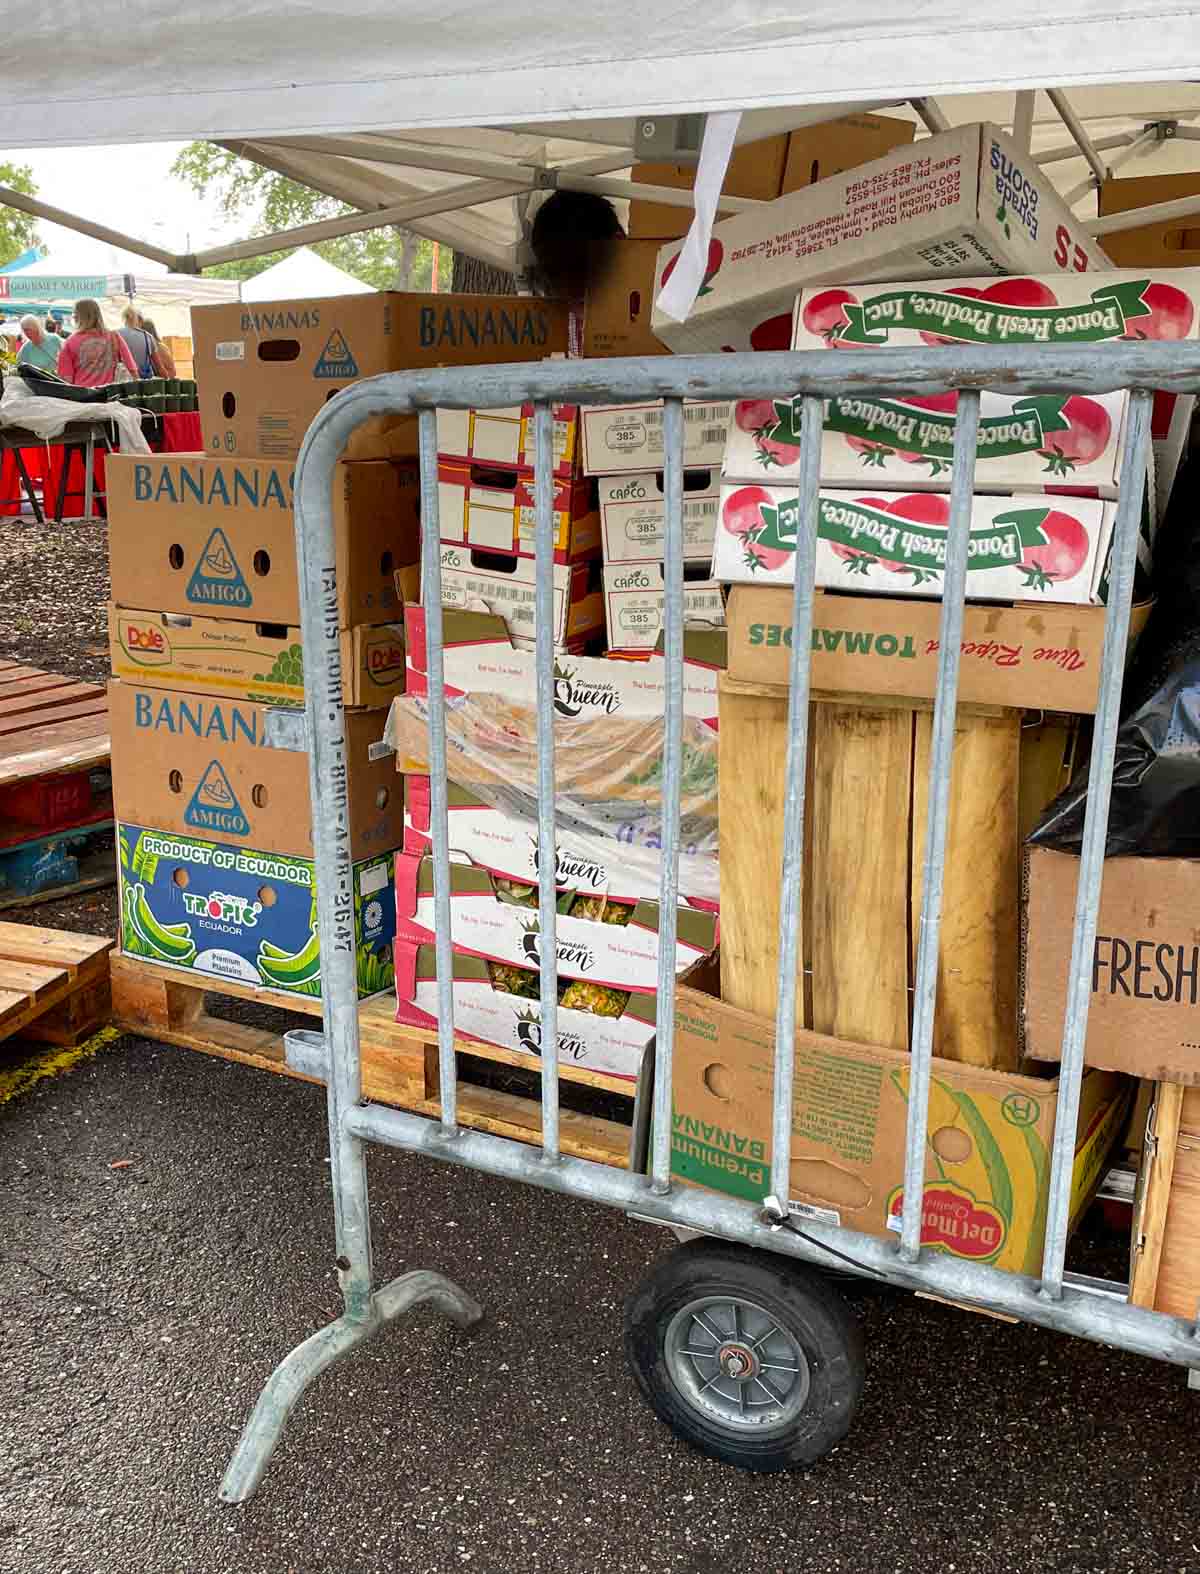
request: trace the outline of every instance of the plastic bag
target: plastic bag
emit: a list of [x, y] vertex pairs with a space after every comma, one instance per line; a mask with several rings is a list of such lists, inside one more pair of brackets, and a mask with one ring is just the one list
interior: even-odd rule
[[[1191, 460], [1178, 474], [1167, 516], [1155, 539], [1153, 579], [1155, 604], [1136, 648], [1123, 690], [1122, 719], [1117, 736], [1106, 855], [1200, 857], [1200, 460]], [[1028, 839], [1031, 844], [1073, 853], [1080, 852], [1090, 776], [1086, 765], [1048, 808]]]
[[19, 376], [5, 378], [0, 400], [0, 427], [11, 426], [31, 431], [47, 442], [60, 437], [68, 425], [95, 424], [98, 430], [109, 423], [118, 427], [121, 451], [149, 454], [151, 450], [141, 430], [141, 412], [135, 408], [118, 403], [82, 403], [33, 393]]

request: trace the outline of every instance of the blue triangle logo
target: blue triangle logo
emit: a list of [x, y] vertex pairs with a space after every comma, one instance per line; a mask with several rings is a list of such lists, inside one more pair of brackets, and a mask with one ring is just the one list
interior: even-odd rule
[[335, 329], [328, 338], [314, 369], [313, 377], [330, 379], [341, 378], [352, 378], [359, 375], [358, 367], [346, 339], [339, 329]]
[[250, 826], [240, 806], [223, 768], [215, 758], [207, 767], [185, 811], [185, 823], [192, 827], [211, 833], [244, 837], [250, 835]]
[[223, 530], [217, 527], [211, 533], [197, 561], [187, 588], [186, 596], [190, 602], [217, 607], [249, 608], [254, 598], [243, 577], [229, 542]]

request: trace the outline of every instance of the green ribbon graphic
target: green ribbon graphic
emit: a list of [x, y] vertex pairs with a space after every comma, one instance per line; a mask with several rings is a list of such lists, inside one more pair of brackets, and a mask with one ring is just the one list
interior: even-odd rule
[[[948, 531], [943, 527], [911, 521], [857, 502], [821, 498], [818, 505], [818, 539], [853, 548], [921, 572], [922, 579], [944, 571]], [[1021, 565], [1024, 550], [1048, 543], [1042, 527], [1051, 510], [1042, 506], [999, 514], [986, 526], [969, 532], [968, 569], [974, 571]], [[800, 501], [790, 499], [776, 507], [761, 505], [762, 526], [752, 534], [753, 543], [768, 548], [794, 552], [800, 512]]]
[[[953, 412], [932, 411], [893, 400], [846, 396], [826, 400], [825, 428], [892, 448], [947, 462], [952, 459], [956, 418]], [[979, 460], [1040, 452], [1047, 447], [1047, 434], [1067, 430], [1071, 423], [1064, 413], [1065, 396], [1033, 396], [1015, 401], [1010, 413], [980, 420], [977, 453]], [[776, 425], [766, 434], [770, 440], [791, 444], [800, 443], [798, 401], [775, 401]]]
[[848, 326], [834, 332], [829, 341], [857, 345], [887, 345], [891, 332], [904, 330], [931, 333], [959, 342], [979, 344], [1021, 342], [1065, 344], [1102, 342], [1123, 337], [1129, 320], [1152, 314], [1143, 297], [1150, 279], [1108, 283], [1093, 291], [1090, 304], [1033, 308], [936, 291], [903, 289], [876, 295], [865, 304], [846, 302], [843, 307]]

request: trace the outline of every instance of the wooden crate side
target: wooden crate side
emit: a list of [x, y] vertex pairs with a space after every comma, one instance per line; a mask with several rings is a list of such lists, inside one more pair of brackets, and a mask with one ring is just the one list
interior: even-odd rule
[[[909, 1042], [909, 819], [911, 798], [913, 711], [902, 708], [870, 708], [821, 702], [812, 710], [805, 928], [811, 972], [811, 1026], [815, 1031], [846, 1040], [906, 1050]], [[755, 871], [761, 885], [766, 885], [766, 870]]]
[[1182, 1132], [1178, 1140], [1168, 1205], [1163, 1227], [1154, 1303], [1155, 1309], [1191, 1321], [1195, 1320], [1200, 1310], [1200, 1140]]
[[1176, 1084], [1160, 1083], [1156, 1089], [1154, 1105], [1143, 1156], [1144, 1171], [1134, 1221], [1130, 1295], [1131, 1304], [1154, 1308], [1157, 1303], [1160, 1268], [1168, 1216], [1172, 1203], [1172, 1194], [1185, 1089]]
[[[721, 998], [739, 1008], [774, 1017], [776, 1000], [787, 720], [787, 696], [738, 693], [721, 677], [719, 691], [719, 731], [722, 766], [719, 781], [721, 940]], [[798, 1022], [806, 1026], [803, 980], [804, 951], [803, 936], [798, 951]]]
[[[1020, 714], [1015, 711], [999, 717], [961, 716], [956, 725], [942, 911], [934, 1051], [940, 1057], [973, 1065], [1015, 1072], [1018, 1062], [1017, 1029], [1020, 899], [1019, 884]], [[932, 715], [916, 716], [913, 780], [911, 929], [914, 953], [919, 932], [929, 793]]]

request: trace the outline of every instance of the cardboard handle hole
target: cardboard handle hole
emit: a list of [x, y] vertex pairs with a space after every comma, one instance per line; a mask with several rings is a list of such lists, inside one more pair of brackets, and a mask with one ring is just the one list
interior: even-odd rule
[[394, 561], [392, 552], [386, 549], [381, 556], [380, 563], [380, 572], [385, 577], [389, 577], [393, 574], [394, 568]]
[[266, 787], [262, 784], [253, 784], [251, 791], [251, 800], [254, 805], [259, 808], [263, 808], [267, 806], [268, 800], [268, 793]]
[[170, 791], [175, 794], [182, 793], [183, 783], [182, 773], [177, 769], [172, 769], [168, 775], [168, 786]]
[[181, 890], [187, 888], [190, 878], [188, 871], [182, 867], [177, 867], [173, 872], [171, 878], [174, 885]]
[[182, 546], [178, 543], [172, 543], [168, 550], [168, 561], [171, 568], [175, 570], [181, 570], [184, 565], [184, 554]]
[[236, 412], [237, 404], [235, 395], [228, 391], [223, 394], [221, 404], [222, 413], [225, 419], [229, 420], [233, 418]]
[[390, 790], [385, 786], [378, 789], [375, 796], [376, 807], [381, 811], [386, 809], [390, 800]]
[[290, 362], [298, 360], [301, 349], [300, 342], [296, 339], [270, 339], [259, 342], [256, 354], [260, 360], [271, 363]]
[[734, 1085], [734, 1078], [729, 1068], [719, 1063], [712, 1063], [704, 1071], [703, 1078], [706, 1088], [713, 1096], [725, 1101], [731, 1098]]
[[270, 554], [265, 550], [261, 548], [255, 551], [252, 560], [252, 566], [255, 574], [261, 577], [265, 577], [269, 574], [271, 567], [271, 561]]
[[931, 1139], [931, 1146], [940, 1159], [951, 1164], [962, 1163], [970, 1158], [974, 1150], [974, 1144], [969, 1134], [960, 1127], [944, 1126], [934, 1133]]
[[258, 888], [257, 899], [264, 909], [272, 907], [277, 902], [277, 894], [274, 888], [268, 884]]

